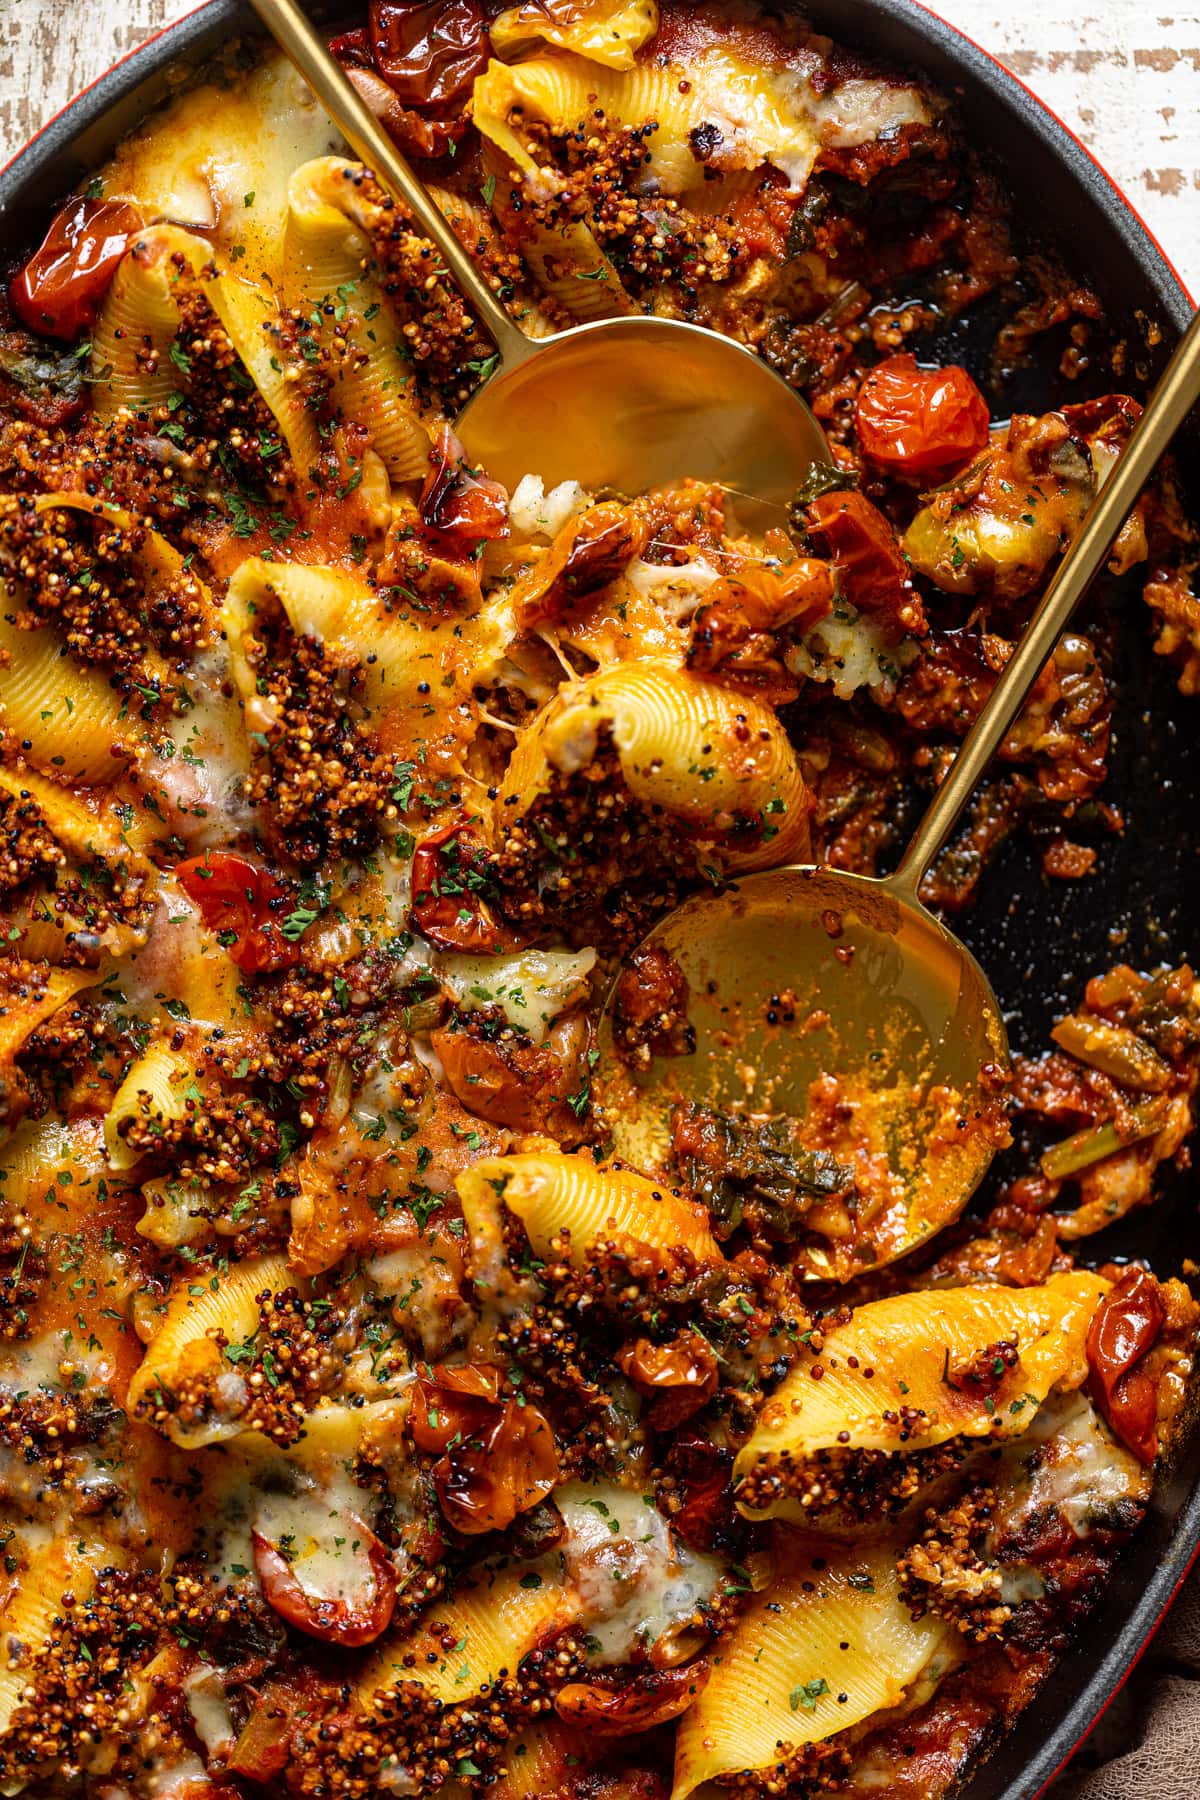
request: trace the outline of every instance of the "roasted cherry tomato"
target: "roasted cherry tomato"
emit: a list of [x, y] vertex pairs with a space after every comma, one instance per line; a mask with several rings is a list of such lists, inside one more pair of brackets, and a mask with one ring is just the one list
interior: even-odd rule
[[409, 1424], [416, 1448], [441, 1457], [431, 1470], [439, 1504], [447, 1522], [468, 1536], [505, 1528], [547, 1496], [559, 1478], [559, 1460], [551, 1426], [538, 1407], [503, 1394], [501, 1371], [488, 1363], [437, 1368], [418, 1378]]
[[651, 528], [647, 517], [626, 504], [612, 501], [595, 504], [564, 526], [538, 566], [533, 584], [522, 583], [523, 595], [515, 604], [517, 623], [525, 631], [548, 619], [560, 619], [567, 607], [607, 586], [647, 545]]
[[893, 356], [872, 369], [860, 387], [856, 418], [860, 446], [873, 461], [887, 470], [920, 478], [947, 472], [970, 461], [987, 443], [990, 419], [987, 403], [967, 371], [958, 366], [921, 370], [911, 354]]
[[346, 71], [361, 97], [395, 142], [411, 156], [430, 158], [454, 152], [469, 128], [470, 121], [461, 108], [445, 115], [432, 115], [405, 105], [376, 68], [371, 52], [370, 36], [365, 27], [333, 38], [330, 42], [330, 50]]
[[685, 1432], [673, 1439], [668, 1454], [667, 1467], [675, 1483], [675, 1494], [681, 1502], [680, 1510], [672, 1514], [672, 1528], [695, 1550], [710, 1551], [718, 1544], [729, 1546], [745, 1528], [734, 1508], [732, 1482], [733, 1453], [714, 1445], [708, 1437]]
[[455, 824], [429, 836], [417, 847], [412, 864], [412, 922], [428, 939], [446, 949], [494, 953], [500, 946], [500, 934], [486, 899], [493, 886], [484, 846], [467, 827]]
[[371, 51], [379, 72], [406, 105], [445, 109], [465, 99], [475, 78], [487, 64], [487, 46], [482, 8], [476, 0], [433, 0], [415, 4], [408, 0], [370, 0], [368, 31]]
[[708, 1680], [711, 1666], [704, 1659], [675, 1669], [638, 1671], [630, 1680], [601, 1674], [587, 1681], [571, 1682], [561, 1688], [555, 1698], [555, 1709], [562, 1720], [600, 1737], [624, 1736], [644, 1732], [676, 1718], [690, 1707]]
[[279, 1616], [298, 1629], [325, 1642], [347, 1647], [364, 1645], [379, 1637], [390, 1621], [396, 1604], [396, 1578], [391, 1559], [381, 1541], [358, 1519], [347, 1515], [344, 1523], [361, 1550], [365, 1548], [370, 1570], [369, 1596], [360, 1604], [353, 1604], [342, 1597], [326, 1598], [304, 1588], [287, 1557], [256, 1529], [251, 1534], [255, 1564], [265, 1599]]
[[889, 521], [871, 502], [855, 491], [835, 491], [821, 496], [808, 507], [806, 521], [809, 534], [822, 541], [832, 557], [841, 593], [857, 608], [890, 624], [896, 634], [924, 634], [926, 624], [919, 596], [914, 591], [908, 566]]
[[10, 294], [14, 309], [28, 327], [39, 334], [70, 340], [93, 322], [131, 238], [143, 223], [136, 208], [127, 202], [84, 199], [72, 200], [56, 214], [42, 243], [11, 283]]
[[463, 1105], [478, 1117], [522, 1133], [545, 1133], [554, 1106], [565, 1104], [559, 1088], [563, 1061], [547, 1046], [511, 1042], [490, 1042], [461, 1029], [433, 1031], [431, 1042], [442, 1064], [450, 1088]]
[[205, 925], [216, 933], [239, 968], [249, 973], [270, 972], [293, 966], [299, 960], [299, 949], [283, 935], [282, 924], [289, 896], [284, 884], [273, 874], [241, 856], [229, 852], [211, 851], [177, 865], [176, 873], [186, 893], [200, 909]]
[[1152, 1376], [1136, 1366], [1159, 1337], [1166, 1311], [1155, 1279], [1141, 1268], [1131, 1268], [1103, 1299], [1089, 1329], [1087, 1348], [1090, 1393], [1114, 1432], [1145, 1465], [1154, 1462], [1158, 1449], [1156, 1428], [1157, 1388]]
[[718, 1376], [716, 1357], [705, 1339], [697, 1332], [686, 1329], [667, 1344], [659, 1345], [646, 1338], [639, 1338], [619, 1350], [616, 1357], [617, 1364], [638, 1392], [652, 1400], [647, 1419], [655, 1430], [671, 1430], [698, 1411], [716, 1391]]
[[418, 511], [423, 524], [445, 537], [453, 539], [461, 550], [469, 552], [482, 540], [502, 538], [508, 534], [508, 494], [501, 485], [487, 477], [473, 473], [465, 464], [461, 445], [447, 426], [442, 430], [430, 454], [431, 469], [418, 500]]

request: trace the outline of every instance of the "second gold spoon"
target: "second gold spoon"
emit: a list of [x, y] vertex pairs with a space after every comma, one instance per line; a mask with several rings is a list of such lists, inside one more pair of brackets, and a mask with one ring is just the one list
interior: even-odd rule
[[721, 892], [699, 896], [664, 918], [646, 941], [672, 958], [688, 982], [695, 1051], [686, 1057], [656, 1055], [646, 1070], [630, 1071], [614, 1043], [614, 999], [611, 994], [602, 1027], [597, 1085], [619, 1154], [645, 1171], [668, 1167], [674, 1109], [692, 1102], [723, 1116], [767, 1115], [811, 1124], [820, 1114], [817, 1085], [834, 1078], [867, 1143], [884, 1162], [869, 1189], [840, 1210], [840, 1235], [807, 1234], [797, 1262], [810, 1277], [842, 1280], [913, 1249], [958, 1216], [995, 1154], [998, 1090], [1008, 1069], [1007, 1039], [1000, 1003], [970, 950], [919, 900], [923, 881], [1165, 451], [1200, 395], [1200, 319], [1197, 314], [955, 760], [893, 875], [869, 879], [822, 866], [790, 866], [737, 880]]

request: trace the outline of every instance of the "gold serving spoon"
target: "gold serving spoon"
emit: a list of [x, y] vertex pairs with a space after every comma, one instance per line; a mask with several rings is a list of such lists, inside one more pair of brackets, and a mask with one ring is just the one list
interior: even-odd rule
[[[597, 1084], [618, 1155], [650, 1172], [667, 1167], [673, 1109], [681, 1102], [734, 1113], [815, 1122], [842, 1100], [855, 1107], [855, 1133], [865, 1130], [882, 1162], [858, 1199], [858, 1216], [824, 1201], [832, 1236], [809, 1235], [798, 1262], [809, 1277], [842, 1279], [911, 1250], [958, 1216], [995, 1154], [996, 1096], [1010, 1062], [1002, 1009], [980, 966], [965, 946], [920, 902], [920, 886], [1160, 459], [1200, 394], [1200, 313], [1191, 323], [1147, 407], [893, 874], [880, 880], [815, 866], [790, 866], [736, 880], [727, 889], [690, 900], [659, 923], [645, 943], [669, 954], [687, 979], [695, 1049], [689, 1056], [655, 1055], [646, 1070], [631, 1071], [612, 1042], [619, 984], [613, 984], [602, 1023]], [[836, 1186], [836, 1151], [826, 1160], [802, 1164], [816, 1180], [812, 1208], [822, 1206], [821, 1181]], [[830, 1093], [829, 1076], [843, 1083], [840, 1095]]]
[[811, 463], [830, 460], [824, 435], [804, 401], [750, 349], [704, 327], [678, 320], [638, 315], [598, 320], [535, 341], [525, 335], [501, 306], [448, 222], [294, 0], [250, 0], [257, 14], [355, 151], [393, 197], [401, 200], [437, 248], [453, 281], [477, 313], [495, 346], [499, 364], [472, 397], [454, 425], [469, 458], [512, 490], [526, 473], [541, 476], [548, 486], [570, 478], [592, 491], [610, 486], [634, 494], [686, 475], [723, 483], [739, 493], [738, 516], [750, 529], [776, 523]]

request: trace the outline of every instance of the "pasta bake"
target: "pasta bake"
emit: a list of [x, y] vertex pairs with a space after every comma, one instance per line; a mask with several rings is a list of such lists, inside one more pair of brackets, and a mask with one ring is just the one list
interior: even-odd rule
[[[653, 492], [591, 491], [532, 468], [511, 492], [466, 459], [452, 422], [496, 358], [428, 241], [345, 147], [291, 69], [254, 40], [232, 42], [60, 206], [10, 270], [0, 306], [0, 1527], [0, 1785], [4, 1793], [123, 1800], [416, 1796], [616, 1800], [949, 1794], [1027, 1706], [1082, 1624], [1183, 1434], [1200, 1309], [1180, 1276], [1116, 1258], [1103, 1236], [1186, 1164], [1200, 1062], [1200, 985], [1176, 943], [1156, 968], [1099, 967], [995, 1088], [996, 1165], [967, 1212], [919, 1220], [890, 1176], [870, 1092], [829, 1059], [800, 1117], [775, 1113], [747, 1076], [737, 1108], [680, 1104], [661, 1166], [617, 1159], [596, 1041], [606, 995], [626, 1068], [693, 1053], [687, 982], [645, 934], [687, 896], [798, 861], [882, 873], [951, 760], [1137, 418], [1140, 345], [1112, 340], [1095, 294], [1015, 232], [998, 178], [928, 81], [812, 32], [790, 8], [676, 0], [369, 0], [332, 46], [520, 327], [534, 336], [621, 313], [686, 317], [749, 344], [810, 402], [831, 447], [769, 529], [746, 528], [736, 490], [687, 470]], [[1118, 632], [1147, 633], [1187, 694], [1200, 689], [1194, 535], [1169, 464], [1127, 522], [1078, 625], [1064, 636], [923, 896], [949, 917], [968, 912], [1001, 849], [1037, 860], [1047, 883], [1100, 882], [1121, 814], [1106, 793]], [[1052, 349], [1069, 403], [1013, 409], [1034, 346]], [[786, 990], [768, 1000], [780, 1031], [823, 1031]], [[989, 360], [958, 361], [954, 332], [989, 317]]]

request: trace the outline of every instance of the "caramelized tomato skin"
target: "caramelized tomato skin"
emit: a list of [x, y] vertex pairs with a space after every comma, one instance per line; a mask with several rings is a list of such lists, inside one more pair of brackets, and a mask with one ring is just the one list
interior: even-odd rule
[[717, 1389], [718, 1364], [711, 1349], [699, 1332], [685, 1331], [666, 1344], [656, 1344], [643, 1337], [623, 1346], [616, 1356], [616, 1362], [638, 1392], [652, 1400], [647, 1415], [648, 1422], [656, 1431], [672, 1430], [700, 1409]]
[[267, 869], [231, 852], [211, 851], [178, 864], [176, 874], [185, 891], [201, 911], [205, 926], [229, 939], [225, 944], [234, 963], [244, 971], [254, 973], [272, 972], [293, 966], [299, 959], [299, 949], [282, 935], [281, 916], [289, 894], [283, 883]]
[[579, 1136], [579, 1122], [569, 1099], [584, 1081], [586, 1034], [573, 1030], [570, 1018], [558, 1021], [546, 1041], [535, 1045], [511, 1034], [493, 1040], [473, 1032], [470, 1021], [463, 1027], [434, 1030], [430, 1040], [442, 1063], [450, 1089], [468, 1112], [491, 1123], [524, 1133], [552, 1136], [560, 1141]]
[[508, 494], [499, 483], [467, 466], [461, 446], [448, 426], [442, 430], [430, 453], [431, 468], [418, 499], [418, 511], [423, 524], [449, 541], [449, 547], [469, 556], [480, 541], [502, 538], [508, 535]]
[[372, 68], [370, 38], [365, 26], [331, 37], [328, 43], [329, 50], [344, 68], [356, 68], [368, 70]]
[[521, 1405], [503, 1391], [501, 1370], [489, 1364], [463, 1364], [452, 1368], [440, 1365], [418, 1377], [410, 1423], [414, 1446], [439, 1458], [432, 1471], [439, 1504], [447, 1521], [462, 1534], [470, 1536], [503, 1529], [550, 1494], [560, 1476], [558, 1454], [550, 1424], [536, 1405]]
[[736, 1546], [739, 1555], [744, 1524], [734, 1510], [732, 1495], [732, 1453], [713, 1444], [707, 1436], [684, 1432], [675, 1438], [668, 1454], [668, 1467], [676, 1482], [676, 1491], [682, 1503], [679, 1511], [672, 1516], [672, 1526], [692, 1549], [708, 1552], [717, 1547]]
[[1117, 1436], [1147, 1465], [1154, 1461], [1158, 1448], [1156, 1427], [1157, 1387], [1150, 1373], [1137, 1366], [1156, 1341], [1164, 1323], [1165, 1309], [1156, 1281], [1144, 1269], [1132, 1267], [1102, 1301], [1089, 1330], [1087, 1345], [1090, 1393]]
[[376, 68], [396, 94], [408, 106], [444, 110], [465, 99], [476, 76], [483, 71], [488, 56], [482, 7], [474, 0], [370, 0], [368, 40]]
[[555, 1697], [555, 1709], [562, 1720], [599, 1737], [620, 1737], [650, 1730], [677, 1718], [692, 1704], [707, 1682], [711, 1667], [704, 1661], [672, 1669], [643, 1671], [624, 1683], [605, 1676], [566, 1684]]
[[864, 380], [857, 400], [856, 421], [860, 446], [871, 460], [891, 473], [926, 478], [969, 462], [987, 444], [990, 420], [987, 402], [966, 370], [956, 365], [930, 370], [919, 369], [913, 354], [891, 356], [873, 368]]
[[126, 202], [82, 198], [69, 201], [54, 217], [42, 243], [11, 283], [10, 296], [14, 310], [29, 329], [43, 336], [72, 340], [94, 320], [131, 238], [142, 226], [137, 208]]

